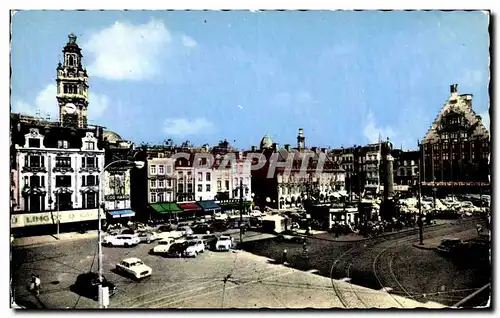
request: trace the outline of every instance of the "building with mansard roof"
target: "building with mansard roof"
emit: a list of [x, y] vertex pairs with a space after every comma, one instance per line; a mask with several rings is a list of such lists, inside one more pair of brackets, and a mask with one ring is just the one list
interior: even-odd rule
[[421, 142], [420, 148], [421, 158], [422, 187], [431, 188], [446, 192], [475, 192], [488, 189], [490, 169], [489, 163], [490, 149], [490, 137], [489, 132], [483, 124], [480, 116], [475, 113], [472, 106], [473, 94], [458, 94], [458, 84], [450, 85], [450, 95], [443, 106]]
[[82, 64], [81, 50], [76, 42], [76, 36], [70, 33], [68, 42], [63, 49], [64, 62], [58, 64], [56, 81], [57, 85], [57, 93], [53, 101], [59, 105], [59, 117], [57, 121], [49, 121], [41, 118], [19, 114], [11, 114], [11, 168], [13, 172], [11, 199], [11, 227], [14, 232], [28, 232], [32, 230], [51, 233], [55, 233], [58, 223], [62, 232], [80, 222], [95, 223], [98, 217], [98, 206], [101, 195], [100, 182], [100, 174], [105, 164], [104, 160], [103, 127], [87, 124], [88, 96], [88, 75]]

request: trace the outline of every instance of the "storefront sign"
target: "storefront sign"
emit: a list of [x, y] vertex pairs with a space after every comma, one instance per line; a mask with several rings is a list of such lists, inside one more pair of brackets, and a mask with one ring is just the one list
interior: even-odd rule
[[125, 200], [127, 200], [129, 199], [129, 195], [106, 195], [105, 198], [106, 201]]
[[[59, 223], [66, 223], [86, 221], [97, 220], [98, 216], [98, 209], [92, 209], [90, 210], [66, 211], [57, 211], [38, 213], [17, 214], [11, 215], [11, 227], [14, 228], [41, 225], [56, 224], [59, 219]], [[101, 217], [105, 219], [105, 213], [101, 211]]]

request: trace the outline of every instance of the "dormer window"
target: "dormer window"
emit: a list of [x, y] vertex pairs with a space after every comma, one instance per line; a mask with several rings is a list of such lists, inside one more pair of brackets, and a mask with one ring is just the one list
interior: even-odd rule
[[68, 141], [66, 140], [59, 140], [58, 143], [58, 148], [61, 149], [68, 149], [69, 145]]
[[31, 148], [40, 148], [40, 139], [36, 138], [29, 138], [28, 142], [28, 146]]
[[95, 150], [95, 142], [90, 141], [86, 141], [85, 144], [85, 150]]

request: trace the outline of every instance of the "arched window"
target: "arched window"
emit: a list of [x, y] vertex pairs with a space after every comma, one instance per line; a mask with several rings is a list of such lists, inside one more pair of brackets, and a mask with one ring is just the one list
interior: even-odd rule
[[71, 55], [69, 55], [68, 60], [68, 65], [73, 66], [74, 66], [74, 57]]

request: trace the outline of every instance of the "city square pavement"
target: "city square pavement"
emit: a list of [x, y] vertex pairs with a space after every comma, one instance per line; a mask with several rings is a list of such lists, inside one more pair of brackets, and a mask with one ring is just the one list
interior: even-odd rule
[[[193, 259], [174, 259], [151, 255], [147, 252], [155, 243], [141, 245], [131, 248], [103, 248], [104, 255], [103, 260], [104, 276], [118, 286], [118, 293], [111, 298], [110, 308], [313, 308], [352, 307], [359, 308], [422, 307], [439, 308], [444, 306], [433, 302], [421, 303], [384, 292], [354, 285], [338, 280], [334, 280], [308, 272], [301, 271], [277, 264], [272, 260], [243, 251], [221, 252], [208, 251]], [[27, 307], [48, 308], [97, 308], [97, 301], [81, 297], [70, 289], [79, 274], [91, 270], [97, 271], [96, 238], [60, 242], [41, 246], [14, 248], [12, 255], [12, 284], [16, 302]], [[112, 272], [116, 263], [125, 257], [140, 257], [145, 263], [153, 268], [153, 273], [150, 278], [137, 282]], [[42, 281], [42, 289], [38, 299], [27, 290], [31, 273], [38, 273]]]

